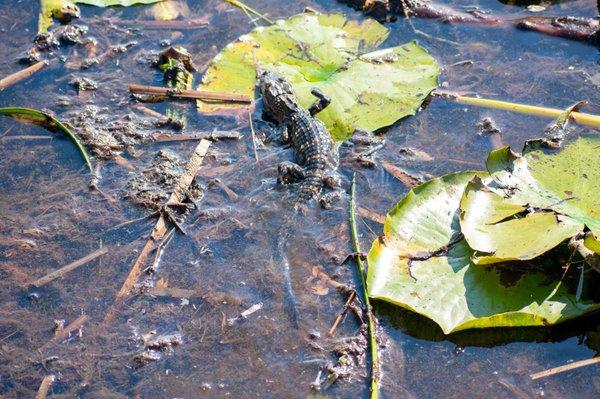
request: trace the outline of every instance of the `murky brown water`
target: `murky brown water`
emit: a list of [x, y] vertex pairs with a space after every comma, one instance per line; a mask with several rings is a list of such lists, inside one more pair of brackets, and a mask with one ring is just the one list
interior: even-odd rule
[[[305, 217], [293, 216], [287, 203], [288, 190], [274, 188], [277, 162], [291, 158], [291, 152], [272, 145], [259, 148], [256, 163], [246, 117], [209, 117], [198, 114], [192, 104], [182, 104], [189, 121], [185, 132], [237, 129], [245, 136], [239, 140], [214, 142], [197, 179], [206, 186], [204, 198], [186, 220], [187, 236], [177, 232], [166, 247], [155, 274], [147, 278], [153, 284], [196, 291], [189, 299], [135, 295], [116, 308], [116, 316], [105, 326], [100, 325], [155, 222], [155, 218], [113, 228], [149, 213], [122, 199], [129, 178], [153, 163], [156, 152], [164, 149], [186, 162], [196, 142], [141, 144], [125, 155], [133, 169], [110, 160], [100, 161], [104, 197], [87, 189], [89, 178], [74, 147], [65, 138], [9, 139], [21, 135], [49, 136], [43, 129], [0, 118], [0, 395], [7, 398], [33, 397], [44, 376], [52, 374], [57, 378], [50, 390], [53, 397], [227, 398], [307, 398], [320, 366], [335, 359], [330, 351], [344, 338], [354, 335], [359, 324], [349, 316], [330, 340], [325, 335], [346, 299], [333, 289], [323, 290], [312, 275], [315, 265], [341, 282], [356, 282], [353, 263], [339, 265], [351, 250], [345, 200], [330, 210], [312, 210]], [[446, 337], [430, 322], [383, 304], [375, 304], [382, 331], [383, 397], [595, 397], [600, 391], [598, 365], [531, 382], [528, 374], [595, 355], [600, 349], [596, 317], [550, 330], [485, 331]], [[82, 46], [67, 46], [58, 51], [70, 61], [53, 66], [0, 93], [0, 106], [22, 106], [52, 109], [59, 118], [70, 119], [87, 105], [97, 105], [109, 122], [131, 113], [133, 123], [148, 117], [137, 111], [126, 90], [127, 83], [160, 84], [161, 76], [144, 61], [147, 52], [160, 50], [163, 39], [188, 48], [201, 71], [222, 46], [254, 27], [243, 13], [219, 0], [188, 1], [192, 18], [209, 15], [210, 26], [191, 30], [127, 30], [108, 25], [107, 20], [143, 18], [144, 8], [105, 9], [83, 6], [80, 23], [88, 26], [101, 54], [113, 45], [137, 42], [130, 50], [82, 71], [76, 62], [86, 56]], [[583, 99], [590, 100], [589, 112], [600, 112], [599, 88], [589, 78], [599, 72], [599, 50], [585, 44], [508, 29], [451, 25], [417, 19], [390, 24], [389, 46], [417, 39], [445, 66], [441, 81], [450, 89], [496, 98], [562, 107]], [[376, 157], [417, 173], [434, 175], [466, 169], [481, 169], [491, 143], [477, 135], [476, 123], [490, 115], [503, 132], [503, 141], [518, 148], [525, 139], [540, 135], [548, 120], [467, 107], [435, 99], [420, 113], [385, 132], [386, 144]], [[0, 0], [0, 70], [3, 76], [23, 68], [15, 60], [29, 48], [37, 26], [38, 2]], [[342, 172], [347, 180], [356, 171], [358, 205], [383, 215], [408, 189], [381, 168], [367, 169], [342, 159]], [[341, 11], [356, 19], [362, 15], [332, 0], [284, 2], [248, 0], [248, 4], [275, 17], [287, 17], [309, 6], [322, 11]], [[29, 284], [52, 271], [101, 247], [108, 247], [108, 254], [37, 290]], [[144, 349], [142, 335], [180, 335], [181, 343], [161, 353], [159, 359], [140, 366], [135, 360]], [[364, 367], [321, 392], [328, 397], [367, 397]], [[595, 0], [578, 0], [552, 6], [545, 14], [597, 15]], [[54, 320], [74, 321], [83, 314], [89, 319], [64, 342], [52, 343]], [[525, 10], [490, 0], [456, 0], [456, 6], [476, 6], [515, 16], [528, 15]], [[290, 238], [285, 249], [298, 314], [290, 311], [282, 256], [275, 243], [281, 234]], [[363, 249], [367, 249], [383, 227], [374, 221], [358, 219]], [[98, 81], [99, 90], [78, 96], [68, 82], [79, 75]], [[425, 151], [431, 158], [407, 159], [401, 150], [405, 146]], [[259, 302], [264, 306], [243, 321], [226, 322]], [[252, 115], [257, 129], [264, 128], [258, 110]], [[308, 335], [320, 334], [314, 341], [325, 350], [316, 350]], [[164, 113], [168, 104], [155, 104], [151, 108]], [[147, 135], [158, 129], [139, 130]]]

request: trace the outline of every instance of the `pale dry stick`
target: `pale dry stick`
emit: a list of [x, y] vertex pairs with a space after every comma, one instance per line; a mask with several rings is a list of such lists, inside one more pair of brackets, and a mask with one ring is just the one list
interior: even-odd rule
[[146, 85], [130, 84], [129, 89], [130, 93], [134, 94], [151, 95], [182, 99], [193, 99], [208, 100], [221, 101], [245, 103], [252, 103], [252, 98], [243, 94], [237, 94], [218, 92], [199, 91], [197, 90], [179, 89]]
[[84, 323], [88, 320], [88, 315], [82, 315], [67, 326], [57, 334], [48, 342], [38, 349], [39, 352], [66, 339], [70, 333], [82, 327]]
[[43, 378], [43, 379], [36, 394], [35, 399], [45, 399], [52, 384], [55, 380], [55, 376], [53, 375], [48, 375]]
[[248, 111], [249, 123], [251, 132], [254, 154], [256, 162], [260, 161], [259, 160], [257, 152], [256, 142], [256, 138], [252, 120], [252, 115], [250, 111], [251, 110]]
[[199, 18], [166, 21], [152, 20], [125, 20], [121, 19], [113, 20], [109, 20], [116, 25], [134, 25], [141, 26], [147, 29], [183, 30], [188, 29], [198, 29], [205, 28], [210, 25], [210, 19], [203, 17]]
[[47, 284], [59, 278], [63, 277], [70, 272], [103, 255], [108, 252], [108, 247], [103, 247], [77, 260], [34, 281], [33, 285], [38, 288]]
[[1, 91], [14, 84], [29, 77], [40, 70], [47, 65], [47, 61], [40, 61], [24, 69], [10, 75], [0, 80], [0, 91]]
[[[121, 288], [117, 294], [115, 300], [107, 312], [99, 328], [104, 329], [112, 320], [115, 315], [118, 306], [125, 297], [129, 295], [134, 285], [141, 274], [143, 266], [147, 260], [150, 253], [155, 246], [155, 243], [162, 239], [167, 232], [167, 220], [164, 214], [160, 214], [159, 218], [156, 224], [138, 257], [135, 261], [128, 275]], [[185, 197], [185, 193], [188, 189], [202, 164], [204, 158], [209, 148], [211, 142], [207, 140], [201, 140], [187, 164], [184, 171], [178, 180], [172, 193], [166, 203], [180, 203], [184, 201]]]
[[233, 131], [214, 131], [212, 132], [203, 132], [188, 134], [179, 134], [169, 135], [158, 133], [153, 134], [152, 137], [154, 142], [166, 142], [189, 141], [194, 141], [204, 139], [213, 141], [222, 140], [239, 140], [242, 136], [239, 132]]
[[356, 292], [352, 291], [342, 309], [336, 318], [332, 326], [328, 332], [328, 336], [332, 336], [340, 323], [347, 312], [349, 308], [349, 306], [355, 298], [356, 296]]
[[592, 358], [575, 362], [536, 373], [530, 375], [531, 380], [535, 380], [551, 376], [560, 373], [587, 366], [593, 364], [600, 363], [600, 356]]
[[4, 136], [0, 137], [0, 140], [4, 141], [23, 140], [51, 140], [55, 137], [51, 136], [31, 135], [18, 135], [14, 136]]

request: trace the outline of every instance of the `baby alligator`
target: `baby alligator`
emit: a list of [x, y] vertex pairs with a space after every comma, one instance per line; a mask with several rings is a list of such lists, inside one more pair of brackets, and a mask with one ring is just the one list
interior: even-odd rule
[[281, 137], [284, 142], [290, 142], [297, 163], [285, 162], [279, 165], [279, 171], [278, 182], [284, 184], [300, 182], [300, 199], [305, 202], [319, 197], [322, 205], [326, 204], [331, 193], [321, 196], [321, 191], [325, 187], [336, 189], [340, 187], [340, 180], [337, 173], [338, 157], [334, 142], [324, 124], [313, 116], [329, 105], [330, 99], [317, 89], [310, 91], [318, 99], [308, 110], [301, 106], [290, 85], [282, 76], [272, 71], [264, 71], [259, 78], [259, 85], [263, 100], [265, 114], [281, 128]]

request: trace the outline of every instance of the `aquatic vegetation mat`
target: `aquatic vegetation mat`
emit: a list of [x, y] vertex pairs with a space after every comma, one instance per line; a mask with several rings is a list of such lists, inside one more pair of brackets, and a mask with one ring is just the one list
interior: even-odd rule
[[[277, 22], [273, 26], [257, 28], [230, 44], [217, 55], [203, 77], [199, 90], [241, 94], [253, 96], [255, 87], [257, 70], [275, 70], [290, 82], [302, 106], [307, 108], [315, 101], [310, 89], [317, 88], [331, 98], [331, 104], [318, 115], [336, 140], [347, 139], [357, 129], [373, 131], [392, 124], [404, 117], [415, 113], [428, 95], [437, 85], [439, 66], [436, 60], [423, 48], [414, 42], [391, 48], [376, 50], [388, 36], [388, 29], [371, 18], [362, 22], [350, 21], [342, 14], [303, 13]], [[197, 105], [202, 112], [224, 111], [237, 106], [200, 100]]]
[[392, 210], [387, 216], [382, 237], [374, 242], [368, 255], [369, 267], [367, 286], [371, 297], [388, 301], [423, 315], [435, 321], [446, 334], [471, 328], [540, 326], [553, 324], [568, 320], [598, 309], [600, 305], [584, 299], [578, 301], [575, 289], [562, 281], [560, 272], [556, 275], [543, 272], [545, 261], [539, 260], [539, 268], [506, 264], [502, 267], [477, 265], [473, 261], [474, 251], [462, 236], [460, 222], [460, 203], [466, 188], [475, 179], [485, 179], [488, 175], [484, 172], [463, 172], [434, 179], [412, 189]]

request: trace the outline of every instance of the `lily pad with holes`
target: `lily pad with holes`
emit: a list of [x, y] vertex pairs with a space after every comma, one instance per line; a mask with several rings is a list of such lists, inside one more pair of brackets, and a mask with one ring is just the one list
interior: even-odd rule
[[519, 269], [510, 264], [505, 267], [475, 265], [471, 260], [474, 252], [460, 234], [459, 207], [464, 190], [475, 177], [486, 178], [486, 173], [463, 172], [434, 179], [414, 188], [391, 210], [386, 219], [383, 236], [374, 242], [368, 256], [369, 267], [367, 284], [369, 295], [374, 298], [390, 302], [425, 316], [436, 322], [446, 334], [472, 328], [538, 326], [559, 323], [598, 309], [600, 305], [589, 301], [576, 299], [576, 289], [573, 285], [560, 282], [561, 274], [543, 273], [546, 267], [534, 268], [525, 266], [521, 263]]
[[[206, 72], [198, 90], [253, 95], [255, 91], [256, 74], [257, 70], [273, 69], [283, 75], [292, 85], [302, 105], [307, 107], [316, 100], [309, 91], [313, 88], [318, 88], [332, 99], [331, 104], [323, 111], [318, 114], [336, 140], [346, 139], [357, 129], [372, 131], [392, 124], [403, 117], [414, 114], [431, 91], [436, 87], [440, 69], [437, 61], [415, 42], [381, 50], [375, 50], [387, 37], [389, 30], [374, 20], [368, 19], [362, 22], [349, 21], [341, 14], [304, 13], [276, 22], [273, 26], [257, 28], [227, 46], [216, 56]], [[199, 100], [197, 105], [202, 112], [222, 112], [241, 105], [211, 102]]]
[[[492, 152], [488, 158], [487, 167], [491, 177], [486, 182], [476, 181], [469, 183], [461, 202], [461, 215], [460, 220], [462, 231], [471, 248], [477, 251], [474, 261], [480, 264], [520, 259], [532, 259], [555, 247], [563, 241], [581, 233], [587, 228], [598, 238], [600, 231], [600, 198], [597, 193], [600, 189], [600, 135], [580, 136], [560, 149], [549, 146], [547, 141], [535, 140], [526, 144], [522, 155], [517, 154], [507, 147]], [[590, 237], [586, 243], [597, 253], [598, 247]]]

